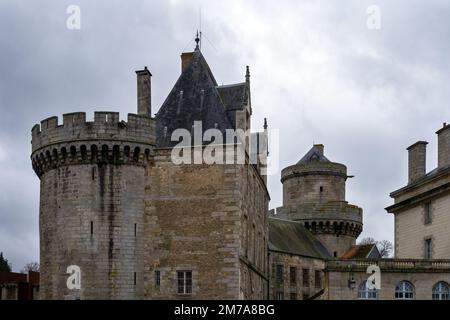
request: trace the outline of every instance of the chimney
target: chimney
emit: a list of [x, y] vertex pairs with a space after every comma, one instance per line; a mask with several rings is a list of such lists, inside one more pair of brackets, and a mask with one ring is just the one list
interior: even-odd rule
[[151, 116], [151, 77], [152, 75], [149, 70], [145, 66], [144, 70], [140, 70], [136, 71], [137, 77], [137, 114], [142, 115]]
[[408, 152], [408, 184], [415, 181], [426, 174], [426, 145], [429, 143], [425, 141], [419, 141], [407, 148]]
[[181, 54], [181, 62], [182, 72], [184, 72], [188, 65], [191, 60], [194, 53], [195, 52], [185, 52]]
[[438, 135], [438, 168], [446, 167], [446, 166], [450, 165], [450, 126], [445, 123], [444, 123], [442, 128], [435, 133]]
[[322, 144], [315, 144], [313, 145], [314, 147], [320, 155], [321, 156], [325, 155], [324, 154], [324, 145]]

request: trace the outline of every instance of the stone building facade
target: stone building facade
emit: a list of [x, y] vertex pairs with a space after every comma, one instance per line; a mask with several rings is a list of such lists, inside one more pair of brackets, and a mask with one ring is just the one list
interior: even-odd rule
[[[450, 299], [450, 251], [448, 229], [450, 166], [450, 125], [438, 131], [439, 147], [439, 167], [426, 175], [425, 170], [426, 142], [418, 142], [409, 148], [409, 182], [407, 186], [392, 193], [396, 203], [387, 209], [395, 215], [396, 259], [382, 259], [376, 247], [355, 245], [363, 226], [362, 209], [345, 201], [345, 183], [348, 178], [346, 166], [325, 158], [323, 145], [314, 145], [299, 162], [282, 170], [283, 206], [270, 211], [265, 172], [267, 152], [267, 122], [260, 133], [250, 134], [252, 110], [250, 87], [250, 73], [247, 66], [244, 82], [219, 86], [197, 44], [195, 51], [181, 54], [181, 74], [156, 115], [152, 118], [151, 93], [151, 73], [147, 68], [137, 71], [137, 114], [128, 114], [127, 121], [120, 120], [117, 112], [95, 112], [93, 121], [87, 121], [84, 112], [64, 114], [61, 123], [53, 116], [32, 127], [32, 166], [40, 181], [40, 297], [44, 299], [398, 299]], [[382, 273], [382, 286], [377, 292], [367, 289], [367, 267], [377, 265]], [[70, 287], [68, 266], [80, 267], [81, 287]], [[205, 161], [205, 154], [219, 162]], [[223, 140], [231, 132], [232, 141]]]
[[[285, 168], [280, 175], [283, 186], [283, 206], [272, 211], [269, 220], [269, 253], [271, 269], [270, 286], [270, 298], [297, 300], [303, 299], [352, 300], [434, 299], [450, 300], [450, 257], [444, 254], [440, 259], [420, 259], [406, 255], [400, 258], [390, 259], [381, 257], [376, 245], [356, 245], [356, 238], [362, 230], [362, 210], [358, 207], [348, 204], [345, 200], [345, 181], [347, 177], [346, 169], [344, 165], [331, 162], [324, 156], [322, 145], [315, 145], [296, 165]], [[416, 221], [406, 222], [401, 219], [399, 228], [396, 219], [396, 240], [400, 237], [415, 238], [419, 235], [414, 230], [420, 229], [424, 222]], [[372, 281], [372, 268], [379, 268], [378, 290], [367, 287], [368, 281]], [[450, 225], [447, 221], [439, 220], [442, 230]], [[298, 282], [299, 269], [302, 281]], [[447, 246], [441, 242], [442, 248]], [[440, 214], [445, 216], [443, 209]], [[414, 155], [414, 159], [421, 158]]]
[[450, 259], [450, 234], [448, 230], [450, 223], [450, 148], [450, 125], [444, 124], [443, 128], [437, 131], [438, 141], [438, 163], [435, 169], [426, 173], [426, 148], [427, 142], [423, 141], [417, 142], [408, 148], [408, 174], [409, 178], [406, 186], [391, 193], [391, 197], [394, 198], [394, 204], [385, 209], [394, 215], [395, 223], [395, 252], [397, 258], [434, 259]]
[[[120, 121], [118, 112], [95, 112], [94, 121], [87, 121], [84, 112], [64, 114], [62, 125], [56, 117], [48, 118], [32, 128], [32, 165], [41, 182], [40, 205], [41, 298], [46, 299], [161, 299], [165, 298], [196, 299], [262, 299], [267, 297], [268, 277], [267, 247], [268, 239], [268, 195], [265, 178], [262, 174], [264, 161], [250, 162], [250, 155], [253, 151], [263, 159], [268, 154], [261, 140], [257, 151], [251, 150], [243, 139], [236, 139], [231, 145], [216, 141], [215, 152], [227, 157], [242, 152], [243, 162], [232, 161], [228, 164], [187, 163], [175, 164], [171, 157], [179, 146], [171, 138], [175, 130], [195, 131], [196, 123], [201, 123], [201, 137], [209, 128], [225, 134], [226, 130], [251, 130], [250, 74], [248, 66], [244, 82], [225, 86], [219, 86], [197, 45], [196, 51], [182, 54], [182, 73], [155, 118], [151, 117], [151, 74], [146, 68], [137, 72], [137, 114], [128, 114], [128, 121]], [[68, 278], [67, 267], [76, 264], [81, 270], [81, 289], [69, 289], [66, 283]], [[193, 141], [192, 149], [203, 151], [208, 143]]]

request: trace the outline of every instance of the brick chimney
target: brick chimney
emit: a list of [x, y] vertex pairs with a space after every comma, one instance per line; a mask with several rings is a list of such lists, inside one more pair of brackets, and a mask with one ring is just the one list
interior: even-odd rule
[[415, 181], [426, 174], [426, 145], [429, 143], [425, 141], [419, 141], [407, 148], [408, 152], [409, 152], [408, 157], [408, 183], [411, 183]]
[[446, 167], [446, 166], [450, 165], [450, 126], [445, 123], [444, 123], [442, 128], [435, 133], [438, 135], [438, 168]]
[[185, 52], [181, 54], [181, 62], [182, 72], [184, 72], [188, 65], [191, 60], [194, 53], [195, 52]]
[[314, 147], [318, 152], [322, 157], [324, 154], [324, 145], [322, 144], [314, 144]]
[[140, 70], [136, 71], [137, 77], [137, 113], [140, 115], [144, 115], [151, 116], [151, 77], [152, 75], [149, 70], [145, 66], [144, 70]]

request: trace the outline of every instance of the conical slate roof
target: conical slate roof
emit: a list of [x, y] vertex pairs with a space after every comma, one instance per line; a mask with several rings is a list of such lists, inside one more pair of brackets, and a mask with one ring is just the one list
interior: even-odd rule
[[297, 164], [305, 164], [311, 162], [331, 162], [328, 158], [324, 156], [324, 146], [319, 144], [316, 144], [303, 156]]
[[233, 127], [227, 115], [226, 109], [218, 90], [217, 83], [203, 55], [198, 48], [193, 53], [192, 57], [187, 66], [183, 71], [176, 83], [156, 115], [156, 125], [157, 145], [161, 147], [168, 147], [176, 145], [178, 141], [171, 141], [171, 135], [174, 130], [180, 128], [184, 128], [191, 132], [194, 121], [202, 121], [202, 131], [212, 128], [216, 128], [223, 132], [227, 129], [232, 129]]

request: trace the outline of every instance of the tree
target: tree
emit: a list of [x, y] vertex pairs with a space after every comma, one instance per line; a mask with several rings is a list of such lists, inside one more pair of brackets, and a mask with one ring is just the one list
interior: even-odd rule
[[370, 237], [366, 237], [361, 240], [359, 244], [361, 245], [376, 244], [377, 241], [374, 238]]
[[393, 249], [393, 245], [390, 241], [386, 240], [382, 240], [382, 241], [377, 242], [377, 246], [380, 253], [383, 258], [385, 258], [389, 257]]
[[8, 260], [3, 257], [3, 252], [0, 252], [0, 272], [11, 272], [11, 265], [8, 261]]
[[28, 273], [30, 271], [35, 272], [39, 272], [40, 268], [40, 267], [39, 263], [35, 262], [29, 262], [31, 263], [27, 263], [21, 271], [21, 273]]
[[366, 237], [361, 240], [359, 244], [362, 245], [375, 244], [377, 247], [379, 251], [382, 258], [387, 258], [391, 255], [393, 248], [393, 246], [391, 242], [387, 240], [376, 241], [374, 238], [370, 237]]

